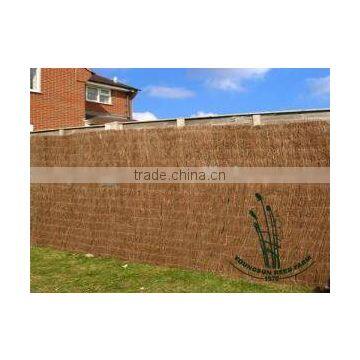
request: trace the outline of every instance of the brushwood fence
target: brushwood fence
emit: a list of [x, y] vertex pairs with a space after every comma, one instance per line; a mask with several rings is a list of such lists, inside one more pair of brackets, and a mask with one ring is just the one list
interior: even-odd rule
[[[308, 270], [299, 275], [282, 281], [325, 285], [329, 277], [329, 184], [115, 184], [111, 186], [104, 184], [31, 184], [31, 241], [33, 245], [49, 246], [59, 249], [114, 256], [130, 262], [138, 262], [210, 271], [232, 277], [245, 277], [229, 263], [240, 253], [249, 263], [262, 267], [261, 251], [248, 212], [255, 207], [254, 194], [261, 193], [270, 204], [279, 223], [281, 242], [281, 261], [284, 266], [291, 265], [308, 254], [312, 256], [314, 263]], [[256, 127], [233, 125], [90, 132], [64, 136], [51, 136], [31, 137], [31, 166], [44, 167], [63, 166], [102, 167], [107, 166], [122, 167], [180, 166], [313, 167], [330, 167], [329, 151], [330, 135], [328, 122], [317, 122], [295, 124], [271, 125]]]

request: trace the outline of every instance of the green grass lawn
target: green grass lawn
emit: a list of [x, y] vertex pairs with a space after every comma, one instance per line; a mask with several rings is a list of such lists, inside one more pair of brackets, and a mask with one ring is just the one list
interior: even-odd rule
[[81, 293], [85, 292], [116, 293], [142, 292], [147, 293], [212, 293], [263, 292], [307, 292], [311, 289], [304, 287], [267, 283], [261, 284], [243, 280], [232, 280], [210, 273], [149, 265], [129, 263], [106, 257], [87, 257], [83, 254], [53, 250], [49, 248], [31, 247], [31, 292], [49, 293]]

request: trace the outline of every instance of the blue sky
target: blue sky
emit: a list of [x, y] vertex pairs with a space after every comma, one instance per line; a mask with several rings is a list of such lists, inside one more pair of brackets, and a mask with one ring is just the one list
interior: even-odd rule
[[287, 68], [265, 69], [253, 68], [239, 69], [197, 69], [167, 68], [107, 69], [93, 68], [96, 73], [111, 78], [116, 77], [119, 81], [143, 90], [135, 97], [133, 108], [135, 118], [141, 120], [221, 114], [263, 111], [318, 108], [328, 108], [330, 104], [330, 92], [329, 85], [330, 73], [329, 69], [301, 68]]

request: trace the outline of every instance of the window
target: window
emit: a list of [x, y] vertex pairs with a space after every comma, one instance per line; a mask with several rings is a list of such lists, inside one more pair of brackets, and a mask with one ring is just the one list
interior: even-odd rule
[[98, 90], [96, 88], [92, 88], [88, 87], [87, 90], [87, 100], [92, 101], [99, 101], [97, 100], [98, 94]]
[[110, 103], [110, 90], [99, 89], [99, 92], [100, 102], [105, 103]]
[[102, 103], [107, 104], [111, 104], [111, 90], [103, 88], [93, 87], [87, 86], [86, 89], [86, 100], [88, 101]]
[[40, 68], [30, 68], [30, 91], [36, 92], [40, 92]]

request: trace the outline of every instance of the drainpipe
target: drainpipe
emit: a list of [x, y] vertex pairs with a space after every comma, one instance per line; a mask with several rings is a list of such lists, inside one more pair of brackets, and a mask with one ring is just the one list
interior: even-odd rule
[[130, 94], [128, 97], [128, 101], [129, 117], [129, 121], [133, 120], [132, 119], [132, 102]]

